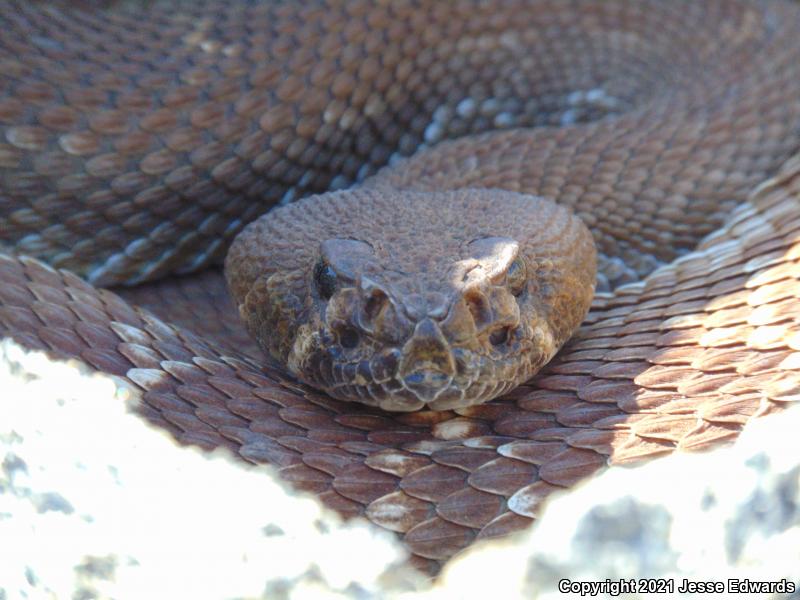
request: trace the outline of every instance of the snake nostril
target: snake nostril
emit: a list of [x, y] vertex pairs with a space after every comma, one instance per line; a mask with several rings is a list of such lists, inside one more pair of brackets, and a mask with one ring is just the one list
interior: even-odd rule
[[364, 304], [364, 313], [368, 320], [372, 321], [378, 316], [385, 305], [388, 299], [385, 293], [378, 290], [374, 290]]
[[509, 340], [510, 334], [510, 329], [507, 325], [502, 327], [498, 328], [491, 332], [489, 338], [490, 343], [494, 346], [500, 346], [504, 344]]
[[340, 345], [346, 349], [350, 349], [354, 348], [358, 345], [360, 337], [358, 332], [352, 327], [345, 327], [339, 331], [338, 336]]

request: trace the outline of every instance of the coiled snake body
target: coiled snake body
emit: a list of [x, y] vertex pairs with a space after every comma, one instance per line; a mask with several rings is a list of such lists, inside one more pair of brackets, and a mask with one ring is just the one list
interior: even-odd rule
[[[750, 418], [775, 411], [800, 397], [800, 167], [793, 157], [800, 143], [800, 12], [793, 4], [767, 1], [411, 1], [309, 0], [301, 2], [168, 2], [95, 14], [53, 4], [0, 3], [0, 245], [0, 332], [29, 347], [83, 360], [98, 370], [125, 378], [142, 391], [139, 411], [184, 442], [230, 449], [248, 461], [276, 465], [284, 477], [346, 515], [361, 515], [400, 534], [421, 565], [446, 559], [478, 537], [501, 536], [530, 522], [543, 498], [609, 463], [624, 463], [733, 439]], [[338, 400], [303, 386], [268, 359], [244, 336], [217, 270], [195, 271], [220, 262], [234, 235], [273, 205], [364, 181], [363, 186], [291, 205], [249, 228], [228, 259], [234, 296], [260, 342], [302, 378], [391, 409], [439, 408], [397, 414]], [[578, 332], [544, 372], [499, 400], [477, 405], [546, 362], [583, 316], [592, 294], [594, 250], [571, 213], [533, 195], [571, 207], [595, 237], [602, 289]], [[309, 351], [315, 335], [340, 356], [368, 352], [330, 365]], [[521, 369], [508, 348], [517, 343], [542, 354]], [[443, 259], [468, 264], [451, 286]], [[545, 239], [552, 254], [525, 250], [536, 236]], [[406, 368], [402, 352], [423, 353], [424, 361]], [[271, 249], [262, 255], [253, 239], [266, 232]], [[116, 294], [98, 286], [140, 284]], [[391, 369], [382, 389], [369, 377]], [[459, 393], [441, 393], [443, 376]], [[569, 286], [546, 279], [556, 272]], [[458, 230], [442, 236], [441, 222]]]

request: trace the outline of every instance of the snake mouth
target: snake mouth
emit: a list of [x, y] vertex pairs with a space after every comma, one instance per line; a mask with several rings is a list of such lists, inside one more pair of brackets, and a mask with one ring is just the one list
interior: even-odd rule
[[293, 372], [305, 382], [341, 400], [354, 400], [389, 411], [409, 412], [422, 409], [449, 410], [474, 405], [495, 397], [527, 379], [552, 357], [558, 347], [546, 322], [536, 318], [536, 327], [520, 324], [487, 328], [479, 339], [474, 337], [461, 344], [447, 337], [437, 320], [427, 317], [417, 323], [412, 334], [402, 346], [386, 347], [365, 335], [364, 344], [347, 349], [338, 344], [332, 330], [314, 333], [311, 327], [304, 329], [306, 335], [299, 335], [294, 345]]
[[452, 370], [429, 360], [411, 360], [398, 348], [385, 351], [368, 361], [343, 362], [340, 354], [327, 347], [318, 347], [304, 358], [302, 372], [306, 382], [325, 391], [335, 398], [346, 400], [357, 398], [363, 403], [392, 411], [410, 411], [427, 407], [434, 410], [445, 410], [479, 403], [513, 386], [520, 379], [539, 367], [550, 356], [526, 350], [501, 357], [487, 355], [464, 348], [452, 348]]
[[420, 400], [425, 403], [433, 402], [441, 393], [449, 387], [453, 380], [453, 375], [436, 369], [431, 369], [423, 368], [411, 372], [402, 377], [402, 382], [403, 386]]
[[425, 404], [431, 402], [450, 386], [456, 373], [456, 365], [450, 346], [439, 325], [432, 318], [425, 318], [416, 325], [413, 335], [403, 347], [399, 373], [399, 378], [404, 388]]

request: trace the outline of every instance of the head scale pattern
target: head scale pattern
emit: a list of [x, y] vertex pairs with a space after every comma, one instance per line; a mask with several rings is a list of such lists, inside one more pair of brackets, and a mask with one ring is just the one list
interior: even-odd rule
[[592, 237], [579, 218], [565, 208], [537, 197], [496, 190], [462, 190], [442, 192], [411, 192], [377, 188], [318, 195], [271, 212], [247, 227], [231, 248], [225, 265], [229, 286], [247, 326], [263, 348], [301, 380], [341, 399], [354, 400], [389, 410], [410, 411], [426, 407], [439, 410], [467, 406], [492, 399], [530, 377], [549, 360], [580, 324], [588, 309], [594, 290], [596, 257]]

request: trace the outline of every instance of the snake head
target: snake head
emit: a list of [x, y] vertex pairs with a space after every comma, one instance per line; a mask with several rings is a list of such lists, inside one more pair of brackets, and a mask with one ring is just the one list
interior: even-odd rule
[[575, 331], [587, 312], [594, 290], [596, 262], [593, 239], [579, 219], [567, 209], [541, 198], [496, 190], [464, 190], [448, 192], [404, 192], [371, 189], [338, 192], [312, 197], [275, 210], [248, 226], [236, 239], [226, 259], [226, 277], [242, 318], [262, 348], [301, 380], [340, 399], [357, 401], [389, 410], [448, 409], [473, 405], [496, 397], [534, 375]]

